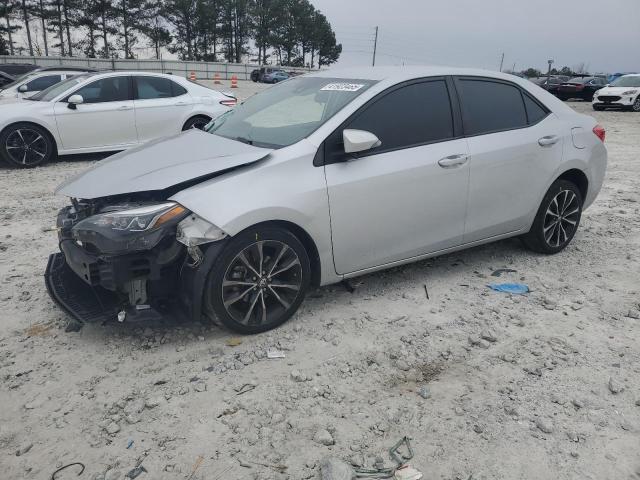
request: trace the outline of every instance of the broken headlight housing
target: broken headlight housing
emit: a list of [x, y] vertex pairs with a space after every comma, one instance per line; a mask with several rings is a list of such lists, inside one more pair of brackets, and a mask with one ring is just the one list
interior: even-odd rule
[[89, 244], [99, 253], [127, 253], [132, 251], [147, 250], [153, 248], [166, 236], [170, 233], [175, 233], [176, 225], [189, 214], [188, 210], [173, 201], [153, 204], [141, 205], [123, 205], [106, 207], [99, 213], [82, 220], [72, 228], [72, 237], [80, 244]]

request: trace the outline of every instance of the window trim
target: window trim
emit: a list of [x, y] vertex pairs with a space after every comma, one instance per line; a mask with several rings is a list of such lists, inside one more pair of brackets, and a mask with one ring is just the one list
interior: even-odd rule
[[388, 95], [400, 89], [412, 85], [439, 81], [444, 82], [448, 94], [451, 111], [453, 136], [448, 138], [390, 148], [351, 154], [344, 154], [345, 158], [361, 159], [371, 156], [428, 145], [446, 142], [458, 139], [463, 138], [462, 123], [460, 107], [459, 101], [450, 76], [433, 76], [431, 77], [422, 77], [409, 80], [393, 85], [371, 98], [354, 112], [326, 137], [315, 156], [313, 160], [313, 165], [317, 167], [324, 166], [336, 163], [342, 163], [345, 159], [327, 159], [326, 149], [328, 140], [334, 136], [337, 132], [345, 129], [350, 123], [361, 115], [370, 107]]
[[[47, 74], [39, 76], [29, 81], [24, 83], [23, 85], [27, 86], [27, 90], [23, 93], [37, 92], [41, 91], [49, 87], [61, 82], [64, 79], [62, 74], [58, 74], [52, 73], [54, 74]], [[54, 77], [56, 76], [60, 77], [58, 81], [46, 87], [39, 90], [30, 90], [28, 85], [39, 80], [50, 77]]]
[[[132, 92], [133, 100], [138, 101], [156, 100], [165, 99], [176, 98], [185, 95], [189, 93], [188, 89], [176, 82], [171, 79], [165, 77], [154, 75], [137, 75], [135, 74], [131, 76], [132, 80]], [[164, 80], [170, 82], [171, 96], [169, 97], [145, 98], [138, 98], [138, 85], [137, 78], [146, 78], [149, 77]], [[179, 95], [175, 95], [175, 89], [174, 85], [181, 87], [185, 92]]]
[[92, 105], [103, 103], [111, 103], [127, 101], [133, 101], [133, 84], [131, 75], [116, 75], [114, 76], [109, 76], [96, 79], [92, 79], [93, 81], [84, 84], [79, 86], [75, 90], [58, 101], [62, 102], [67, 103], [69, 98], [74, 95], [80, 90], [85, 87], [91, 85], [92, 83], [107, 79], [115, 78], [120, 77], [124, 77], [128, 78], [129, 84], [129, 98], [126, 100], [120, 100], [105, 102], [88, 102], [85, 104]]
[[[465, 138], [471, 138], [484, 135], [488, 135], [496, 133], [519, 130], [532, 127], [544, 121], [551, 114], [551, 110], [534, 96], [521, 86], [515, 83], [506, 80], [490, 77], [465, 75], [463, 76], [454, 76], [453, 78], [459, 100], [460, 108], [460, 112], [462, 120], [464, 135]], [[462, 111], [463, 100], [459, 88], [462, 80], [481, 81], [503, 84], [514, 87], [519, 91], [522, 103], [525, 113], [526, 125], [522, 126], [504, 129], [500, 129], [472, 134], [466, 132], [464, 115]], [[545, 116], [535, 123], [530, 122], [529, 117], [524, 100], [524, 95], [526, 95], [546, 112]]]

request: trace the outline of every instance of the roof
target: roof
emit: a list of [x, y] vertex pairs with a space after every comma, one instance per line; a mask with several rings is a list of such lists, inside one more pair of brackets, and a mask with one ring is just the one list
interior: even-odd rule
[[507, 80], [513, 80], [518, 77], [509, 74], [481, 69], [452, 67], [448, 66], [381, 66], [379, 67], [367, 67], [335, 68], [319, 71], [311, 72], [307, 75], [318, 77], [333, 78], [356, 79], [363, 79], [379, 81], [386, 80], [393, 82], [422, 77], [452, 75], [486, 76], [496, 78], [501, 78]]

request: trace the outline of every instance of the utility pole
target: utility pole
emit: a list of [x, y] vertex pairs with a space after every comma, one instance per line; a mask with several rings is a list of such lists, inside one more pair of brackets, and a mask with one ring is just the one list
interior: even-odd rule
[[373, 57], [372, 66], [375, 66], [376, 56], [377, 47], [378, 31], [379, 26], [376, 26], [375, 29], [375, 35], [374, 44]]
[[502, 72], [503, 68], [503, 64], [505, 55], [503, 51], [500, 64], [500, 70], [498, 71]]
[[547, 87], [549, 87], [550, 83], [551, 67], [554, 62], [554, 60], [553, 59], [549, 59], [548, 61], [548, 65], [547, 82]]

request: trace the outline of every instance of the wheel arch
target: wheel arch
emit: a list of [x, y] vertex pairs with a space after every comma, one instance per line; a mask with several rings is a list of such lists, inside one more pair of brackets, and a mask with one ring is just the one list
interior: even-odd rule
[[0, 137], [2, 137], [6, 131], [8, 129], [16, 125], [22, 124], [23, 125], [31, 125], [36, 126], [44, 130], [52, 142], [54, 149], [54, 154], [57, 155], [58, 153], [58, 143], [55, 135], [48, 126], [38, 122], [31, 120], [18, 120], [10, 123], [4, 126], [0, 131]]
[[589, 191], [589, 180], [587, 176], [584, 171], [577, 168], [572, 168], [567, 170], [558, 176], [555, 180], [564, 180], [569, 181], [576, 185], [581, 193], [583, 201], [585, 200]]
[[321, 281], [321, 263], [318, 249], [312, 237], [305, 229], [290, 221], [282, 220], [270, 220], [255, 224], [243, 229], [243, 231], [256, 228], [265, 227], [278, 227], [286, 230], [292, 233], [298, 238], [305, 248], [309, 257], [311, 272], [311, 286], [318, 287]]
[[210, 115], [204, 113], [198, 112], [191, 112], [183, 123], [182, 127], [181, 128], [183, 132], [187, 123], [194, 119], [199, 118], [204, 118], [209, 120], [210, 121], [213, 117]]

